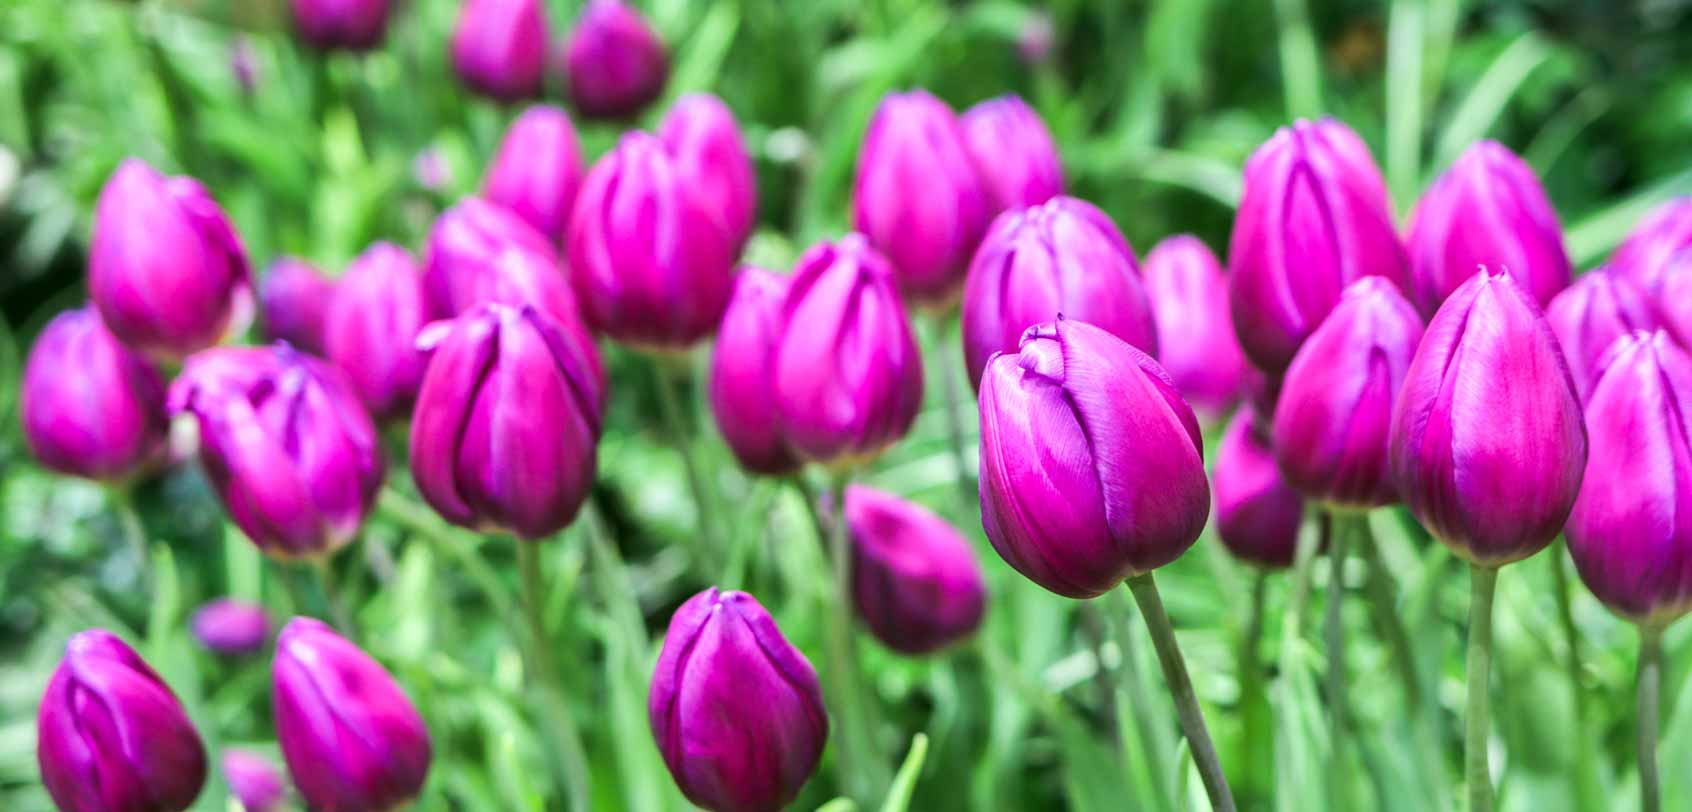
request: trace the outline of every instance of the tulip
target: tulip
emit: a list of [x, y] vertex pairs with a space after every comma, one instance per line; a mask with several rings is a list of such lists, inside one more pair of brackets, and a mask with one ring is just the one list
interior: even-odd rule
[[1649, 300], [1634, 284], [1615, 274], [1599, 271], [1586, 274], [1551, 300], [1545, 314], [1565, 356], [1578, 392], [1584, 398], [1596, 383], [1598, 363], [1613, 342], [1637, 330], [1652, 330], [1658, 327], [1658, 317]]
[[340, 370], [325, 362], [278, 345], [266, 348], [235, 347], [210, 350], [192, 356], [170, 389], [168, 404], [172, 414], [190, 413], [198, 421], [201, 463], [236, 525], [265, 553], [283, 559], [320, 557], [341, 548], [356, 536], [383, 480], [384, 466], [374, 424]]
[[1687, 262], [1675, 262], [1664, 275], [1653, 313], [1663, 325], [1683, 346], [1692, 347], [1692, 252], [1686, 255]]
[[570, 271], [589, 324], [615, 339], [647, 349], [680, 351], [706, 337], [718, 324], [732, 288], [735, 248], [710, 212], [721, 203], [700, 196], [659, 139], [645, 133], [630, 132], [588, 172], [571, 220], [567, 241]]
[[669, 72], [668, 56], [663, 42], [640, 14], [618, 0], [589, 0], [565, 46], [566, 74], [569, 96], [579, 114], [589, 118], [627, 118], [637, 114], [661, 94]]
[[1055, 27], [1050, 13], [1040, 8], [1028, 12], [1021, 27], [1017, 33], [1015, 44], [1018, 56], [1026, 65], [1035, 66], [1043, 64], [1049, 60], [1054, 49], [1056, 36]]
[[124, 481], [162, 460], [169, 428], [164, 406], [164, 385], [152, 365], [111, 335], [93, 308], [85, 306], [56, 315], [43, 329], [29, 353], [19, 390], [21, 420], [25, 439], [37, 460], [45, 467], [65, 474], [106, 481]]
[[281, 774], [270, 760], [254, 752], [230, 749], [223, 752], [222, 769], [231, 794], [245, 812], [277, 812], [286, 794], [286, 784]]
[[794, 472], [800, 465], [782, 437], [773, 384], [775, 351], [779, 343], [782, 309], [788, 290], [788, 278], [759, 268], [746, 268], [738, 274], [734, 293], [724, 314], [711, 357], [709, 396], [715, 420], [724, 440], [744, 468], [755, 473], [776, 475]]
[[1674, 198], [1660, 205], [1644, 217], [1627, 238], [1612, 254], [1608, 267], [1610, 272], [1627, 279], [1651, 295], [1661, 295], [1664, 279], [1670, 268], [1692, 259], [1692, 196]]
[[657, 135], [670, 151], [685, 185], [695, 189], [710, 203], [709, 208], [736, 247], [743, 245], [752, 232], [756, 213], [757, 186], [753, 165], [731, 110], [718, 98], [709, 94], [693, 93], [681, 97], [665, 116]]
[[1269, 373], [1284, 372], [1300, 345], [1338, 301], [1342, 290], [1361, 277], [1380, 274], [1404, 290], [1410, 289], [1406, 255], [1398, 237], [1383, 181], [1359, 138], [1344, 125], [1330, 118], [1314, 122], [1300, 121], [1280, 130], [1251, 156], [1245, 168], [1244, 192], [1230, 239], [1230, 295], [1233, 318], [1243, 350], [1253, 363]]
[[421, 791], [430, 765], [432, 748], [428, 729], [399, 684], [373, 658], [317, 620], [299, 617], [290, 621], [279, 636], [272, 673], [273, 709], [278, 741], [291, 778], [313, 812], [384, 812], [405, 804]]
[[296, 30], [301, 39], [314, 47], [325, 50], [340, 48], [352, 50], [366, 50], [377, 46], [383, 38], [390, 9], [388, 0], [291, 0], [290, 5]]
[[1064, 192], [1064, 179], [1057, 148], [1048, 129], [1035, 111], [1016, 95], [1005, 95], [979, 103], [960, 116], [965, 143], [979, 173], [993, 213], [1040, 204]]
[[67, 643], [64, 658], [48, 683], [38, 714], [37, 756], [43, 781], [59, 812], [180, 812], [191, 806], [203, 787], [207, 770], [205, 750], [197, 731], [172, 690], [134, 650], [110, 632], [94, 629], [75, 634]]
[[205, 603], [194, 613], [190, 624], [193, 635], [206, 649], [219, 654], [237, 656], [256, 654], [263, 648], [269, 634], [269, 618], [261, 605], [226, 597]]
[[328, 309], [324, 332], [328, 358], [340, 367], [364, 404], [377, 418], [392, 418], [404, 415], [413, 402], [426, 365], [424, 356], [415, 346], [416, 337], [429, 318], [421, 279], [415, 259], [406, 251], [393, 243], [377, 242], [351, 263]]
[[886, 96], [871, 119], [859, 157], [853, 193], [853, 226], [891, 260], [901, 291], [915, 301], [933, 304], [950, 299], [963, 279], [971, 258], [988, 227], [992, 202], [969, 154], [963, 130], [950, 107], [924, 90]]
[[256, 90], [259, 74], [256, 54], [250, 36], [238, 35], [232, 43], [230, 54], [230, 70], [243, 96], [250, 97]]
[[456, 73], [469, 88], [500, 102], [511, 103], [538, 95], [541, 91], [547, 65], [548, 31], [541, 0], [464, 0], [451, 39], [451, 54]]
[[1188, 402], [1203, 413], [1219, 416], [1232, 407], [1246, 389], [1246, 362], [1235, 335], [1229, 310], [1227, 281], [1214, 255], [1202, 241], [1190, 235], [1175, 235], [1157, 244], [1147, 255], [1141, 271], [1157, 330], [1157, 358]]
[[487, 200], [507, 208], [550, 239], [561, 239], [584, 172], [576, 133], [564, 109], [550, 105], [534, 105], [525, 110], [508, 128], [484, 181], [483, 194]]
[[750, 594], [709, 588], [684, 603], [672, 617], [652, 680], [648, 703], [650, 723], [659, 751], [682, 793], [695, 805], [714, 812], [775, 812], [791, 804], [818, 764], [830, 728], [815, 671], [807, 659], [784, 638], [772, 618]]
[[1265, 568], [1278, 569], [1290, 566], [1294, 560], [1303, 513], [1303, 503], [1299, 494], [1282, 477], [1266, 439], [1253, 425], [1257, 418], [1250, 405], [1241, 407], [1227, 425], [1216, 453], [1214, 480], [1218, 535], [1225, 547], [1238, 558]]
[[891, 649], [906, 654], [927, 654], [970, 636], [979, 627], [984, 612], [986, 593], [984, 576], [965, 537], [943, 519], [921, 506], [867, 486], [849, 485], [845, 492], [845, 518], [851, 542], [850, 577], [854, 606], [870, 631]]
[[109, 177], [97, 203], [89, 260], [88, 290], [109, 330], [128, 345], [147, 354], [175, 360], [217, 342], [227, 334], [244, 330], [252, 309], [251, 275], [247, 256], [234, 227], [204, 188], [191, 177], [165, 177], [141, 160], [127, 159]]
[[271, 341], [285, 341], [299, 349], [316, 354], [323, 352], [323, 318], [335, 289], [335, 283], [310, 264], [302, 260], [286, 257], [274, 263], [259, 281], [258, 298], [264, 335]]
[[453, 168], [442, 150], [435, 147], [429, 147], [419, 151], [415, 156], [412, 163], [412, 177], [419, 187], [430, 192], [440, 192], [453, 182]]
[[1060, 315], [1094, 325], [1151, 354], [1160, 348], [1153, 310], [1132, 249], [1107, 216], [1091, 204], [1075, 198], [1059, 197], [1038, 206], [1007, 213], [996, 220], [972, 261], [963, 296], [961, 323], [965, 360], [972, 383], [977, 386], [991, 354], [1015, 351], [1025, 329], [1050, 320]]

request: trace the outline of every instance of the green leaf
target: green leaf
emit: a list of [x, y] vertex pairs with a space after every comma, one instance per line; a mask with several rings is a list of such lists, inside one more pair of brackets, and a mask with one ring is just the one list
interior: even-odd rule
[[1537, 34], [1525, 33], [1515, 38], [1492, 62], [1471, 88], [1452, 116], [1439, 140], [1433, 169], [1437, 170], [1449, 165], [1464, 150], [1475, 141], [1485, 137], [1526, 79], [1551, 56], [1552, 50]]
[[906, 812], [919, 777], [928, 751], [928, 736], [919, 732], [913, 736], [907, 755], [895, 776], [881, 812]]

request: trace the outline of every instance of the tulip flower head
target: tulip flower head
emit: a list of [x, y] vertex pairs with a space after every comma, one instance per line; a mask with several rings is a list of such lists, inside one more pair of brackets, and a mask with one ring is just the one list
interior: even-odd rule
[[982, 179], [994, 213], [1040, 204], [1064, 192], [1064, 181], [1060, 158], [1051, 134], [1037, 113], [1018, 96], [1006, 95], [978, 103], [960, 117], [966, 145]]
[[311, 264], [295, 258], [285, 257], [272, 264], [259, 282], [258, 297], [263, 334], [271, 341], [285, 341], [297, 348], [315, 354], [323, 353], [323, 321], [336, 284]]
[[566, 77], [570, 99], [579, 113], [588, 118], [622, 119], [637, 114], [660, 95], [668, 77], [669, 61], [664, 43], [641, 15], [619, 0], [589, 0], [565, 45]]
[[484, 181], [483, 194], [488, 201], [506, 207], [552, 241], [561, 240], [581, 182], [584, 168], [575, 130], [565, 110], [551, 105], [534, 105], [525, 110], [508, 128]]
[[228, 598], [219, 598], [202, 605], [193, 615], [190, 624], [193, 635], [206, 649], [219, 654], [234, 656], [252, 655], [262, 650], [269, 636], [270, 621], [263, 607], [251, 602]]
[[802, 464], [788, 448], [782, 433], [774, 391], [773, 372], [789, 278], [759, 268], [745, 268], [737, 276], [735, 291], [725, 312], [712, 353], [709, 392], [713, 415], [725, 442], [744, 468], [755, 473], [775, 475], [795, 472]]
[[1655, 308], [1651, 310], [1659, 319], [1664, 327], [1685, 347], [1692, 347], [1692, 252], [1687, 252], [1681, 260], [1675, 262], [1664, 273], [1659, 295], [1655, 299]]
[[93, 307], [85, 306], [56, 315], [44, 328], [29, 352], [20, 386], [20, 411], [24, 437], [33, 455], [46, 468], [65, 474], [103, 481], [124, 481], [162, 461], [168, 433], [164, 383], [151, 363], [112, 336]]
[[1667, 201], [1645, 216], [1622, 244], [1616, 248], [1607, 266], [1610, 272], [1627, 279], [1652, 296], [1660, 296], [1665, 276], [1671, 268], [1692, 260], [1692, 195]]
[[351, 50], [366, 50], [379, 45], [384, 35], [390, 10], [389, 0], [291, 0], [290, 5], [295, 29], [300, 38], [314, 47], [325, 50], [340, 48]]
[[1603, 270], [1587, 274], [1553, 298], [1546, 310], [1546, 318], [1558, 340], [1579, 393], [1584, 398], [1596, 383], [1598, 363], [1615, 340], [1640, 330], [1654, 330], [1658, 325], [1658, 315], [1645, 294], [1624, 278]]
[[679, 98], [664, 118], [657, 135], [670, 151], [685, 185], [695, 188], [708, 203], [707, 208], [718, 220], [737, 252], [751, 234], [756, 216], [757, 188], [753, 165], [732, 112], [720, 99], [709, 94], [693, 93]]
[[279, 812], [287, 790], [287, 785], [279, 770], [266, 757], [250, 751], [231, 749], [224, 752], [221, 766], [231, 794], [245, 812]]
[[500, 102], [511, 103], [538, 95], [541, 91], [547, 66], [548, 34], [541, 0], [464, 0], [451, 39], [451, 56], [456, 72], [468, 88]]
[[892, 650], [913, 655], [933, 652], [975, 633], [984, 614], [986, 594], [985, 579], [967, 540], [955, 528], [924, 507], [870, 487], [853, 484], [845, 492], [845, 518], [851, 543], [850, 580], [855, 609], [872, 633]]
[[1202, 241], [1190, 235], [1175, 235], [1157, 244], [1146, 257], [1141, 272], [1157, 328], [1156, 356], [1189, 403], [1208, 415], [1222, 415], [1238, 401], [1245, 389], [1246, 362], [1233, 328], [1228, 301], [1228, 283], [1215, 256]]
[[399, 418], [409, 411], [421, 381], [426, 359], [416, 346], [416, 336], [428, 320], [429, 314], [418, 264], [408, 252], [393, 243], [378, 242], [355, 259], [340, 282], [327, 314], [324, 333], [328, 358], [341, 369], [366, 407], [378, 418]]
[[1283, 569], [1293, 564], [1303, 513], [1303, 499], [1282, 477], [1266, 437], [1255, 425], [1257, 418], [1251, 406], [1245, 405], [1236, 411], [1226, 428], [1216, 453], [1214, 480], [1218, 535], [1225, 547], [1239, 559], [1270, 569]]
[[430, 232], [423, 271], [425, 293], [433, 319], [449, 319], [485, 302], [494, 301], [515, 305], [532, 304], [562, 323], [580, 322], [582, 317], [557, 253], [547, 238], [511, 210], [480, 197], [467, 197], [441, 214]]

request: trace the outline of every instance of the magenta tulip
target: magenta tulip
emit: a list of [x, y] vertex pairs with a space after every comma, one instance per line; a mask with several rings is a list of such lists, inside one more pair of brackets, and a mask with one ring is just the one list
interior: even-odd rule
[[1282, 477], [1266, 437], [1255, 425], [1257, 416], [1248, 404], [1240, 408], [1228, 423], [1216, 452], [1214, 480], [1218, 536], [1228, 551], [1242, 560], [1262, 567], [1276, 569], [1288, 567], [1293, 563], [1303, 514], [1303, 499]]
[[233, 656], [243, 656], [255, 654], [262, 650], [269, 636], [270, 621], [263, 607], [251, 602], [228, 598], [219, 598], [206, 603], [196, 610], [190, 621], [190, 630], [202, 646], [214, 653]]
[[1220, 416], [1233, 406], [1245, 390], [1246, 362], [1233, 327], [1228, 302], [1228, 282], [1214, 254], [1202, 241], [1190, 235], [1176, 235], [1159, 242], [1146, 256], [1141, 271], [1157, 330], [1157, 358], [1188, 402], [1206, 416]]
[[279, 771], [268, 758], [251, 751], [232, 749], [224, 752], [221, 762], [223, 773], [231, 795], [244, 812], [279, 812], [287, 790], [286, 782]]
[[637, 114], [660, 95], [668, 77], [669, 61], [664, 44], [640, 14], [619, 0], [589, 0], [565, 45], [566, 77], [570, 99], [579, 113], [588, 118], [626, 118]]
[[971, 636], [980, 625], [985, 609], [986, 589], [984, 577], [967, 540], [958, 530], [924, 507], [870, 487], [853, 484], [845, 491], [845, 518], [851, 545], [850, 572], [851, 593], [856, 610], [868, 629], [891, 649], [906, 654], [927, 654]]
[[1665, 276], [1672, 267], [1692, 262], [1692, 195], [1672, 199], [1660, 205], [1644, 217], [1627, 238], [1613, 253], [1607, 267], [1611, 272], [1632, 282], [1650, 295], [1661, 296]]
[[534, 105], [525, 110], [509, 127], [484, 180], [483, 195], [487, 200], [505, 207], [531, 225], [549, 240], [556, 241], [562, 239], [582, 178], [584, 167], [574, 127], [563, 109], [550, 105]]
[[1657, 329], [1658, 315], [1647, 297], [1629, 281], [1612, 273], [1597, 271], [1585, 275], [1553, 298], [1546, 310], [1546, 318], [1558, 340], [1578, 391], [1584, 398], [1596, 383], [1598, 363], [1613, 342], [1636, 331]]
[[323, 349], [323, 319], [336, 284], [310, 264], [297, 258], [285, 257], [272, 264], [259, 281], [258, 294], [261, 323], [264, 335], [271, 341], [285, 341], [297, 348], [312, 353], [321, 353]]
[[683, 183], [695, 189], [707, 202], [707, 207], [728, 235], [731, 243], [737, 250], [751, 235], [756, 214], [757, 190], [754, 168], [732, 112], [720, 99], [709, 94], [693, 93], [679, 99], [665, 116], [657, 134], [672, 154]]
[[24, 437], [33, 455], [45, 467], [64, 474], [105, 481], [123, 481], [163, 461], [169, 427], [163, 382], [151, 363], [124, 345], [108, 331], [93, 308], [85, 306], [56, 315], [41, 332], [29, 353], [19, 390], [21, 420]]
[[340, 368], [370, 412], [379, 419], [399, 418], [409, 412], [427, 364], [424, 354], [416, 348], [416, 337], [430, 317], [416, 260], [406, 251], [393, 243], [380, 242], [371, 246], [349, 266], [327, 311], [325, 331], [326, 356]]
[[774, 388], [775, 353], [779, 343], [783, 309], [788, 289], [789, 278], [758, 268], [745, 268], [738, 274], [735, 289], [722, 321], [712, 353], [709, 386], [709, 395], [715, 421], [726, 443], [744, 468], [755, 473], [775, 475], [795, 472], [801, 464], [787, 446], [781, 430]]
[[389, 0], [291, 0], [290, 5], [295, 29], [301, 39], [319, 49], [369, 50], [382, 42], [390, 11]]
[[538, 95], [541, 91], [547, 66], [548, 36], [547, 26], [541, 0], [464, 0], [451, 37], [451, 57], [458, 76], [470, 89], [500, 102], [511, 103]]
[[1063, 193], [1064, 181], [1060, 158], [1051, 134], [1036, 112], [1017, 95], [1006, 95], [978, 103], [960, 117], [966, 145], [979, 172], [994, 213], [1040, 204]]

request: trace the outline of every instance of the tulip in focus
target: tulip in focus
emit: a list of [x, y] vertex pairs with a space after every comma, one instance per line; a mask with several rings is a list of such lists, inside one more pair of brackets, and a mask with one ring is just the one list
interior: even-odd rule
[[511, 103], [538, 95], [542, 89], [548, 58], [548, 31], [541, 0], [464, 0], [451, 37], [451, 58], [457, 74], [470, 89], [500, 102]]
[[163, 459], [169, 427], [162, 380], [150, 362], [128, 348], [109, 332], [92, 307], [85, 306], [58, 314], [45, 327], [30, 350], [19, 389], [21, 421], [25, 440], [34, 456], [45, 467], [64, 474], [105, 481], [125, 481]]
[[788, 288], [789, 278], [758, 268], [744, 268], [737, 276], [734, 293], [724, 314], [712, 352], [709, 385], [709, 396], [715, 421], [725, 441], [742, 466], [753, 473], [776, 475], [795, 472], [801, 464], [788, 448], [782, 434], [774, 392], [775, 352], [779, 342], [783, 308]]
[[525, 110], [509, 127], [484, 180], [483, 195], [487, 200], [505, 207], [526, 221], [549, 240], [556, 241], [562, 238], [579, 188], [584, 170], [575, 130], [565, 110], [551, 105], [534, 105]]
[[640, 14], [619, 0], [589, 0], [565, 46], [566, 74], [569, 96], [577, 111], [585, 117], [619, 119], [637, 114], [660, 95], [668, 77], [669, 63], [664, 43]]
[[336, 284], [310, 264], [297, 258], [285, 257], [272, 264], [259, 281], [258, 297], [263, 334], [271, 341], [285, 341], [296, 348], [316, 354], [323, 352], [323, 319]]
[[915, 655], [931, 653], [974, 634], [985, 611], [986, 588], [983, 574], [966, 539], [946, 521], [922, 506], [863, 485], [849, 485], [845, 492], [845, 517], [851, 545], [850, 572], [852, 599], [867, 628], [890, 648], [901, 653]]
[[1303, 499], [1282, 477], [1266, 439], [1254, 424], [1257, 420], [1252, 408], [1248, 404], [1236, 411], [1226, 428], [1216, 452], [1214, 480], [1218, 535], [1225, 547], [1237, 558], [1270, 569], [1286, 568], [1293, 563], [1303, 514]]
[[266, 757], [250, 751], [232, 749], [224, 751], [221, 767], [231, 795], [245, 812], [280, 812], [282, 802], [286, 794], [287, 785], [280, 772]]
[[300, 38], [314, 47], [325, 50], [340, 48], [352, 50], [366, 50], [377, 46], [383, 38], [390, 9], [388, 0], [291, 0], [290, 4], [295, 28]]
[[756, 214], [757, 188], [754, 168], [732, 111], [718, 98], [709, 94], [692, 93], [677, 100], [660, 125], [657, 135], [670, 151], [684, 184], [693, 188], [710, 203], [708, 207], [724, 229], [737, 252], [752, 233]]
[[1627, 279], [1652, 296], [1661, 296], [1665, 277], [1671, 268], [1692, 261], [1692, 196], [1674, 198], [1660, 205], [1645, 216], [1613, 254], [1607, 266], [1610, 272]]
[[429, 318], [418, 264], [407, 251], [392, 243], [378, 242], [353, 261], [340, 282], [327, 313], [324, 332], [327, 357], [341, 369], [364, 404], [377, 419], [403, 417], [412, 406], [427, 360], [416, 346], [416, 337]]
[[219, 654], [234, 656], [252, 655], [262, 650], [269, 636], [269, 619], [263, 607], [255, 603], [229, 598], [220, 598], [208, 602], [195, 611], [189, 625], [194, 636], [206, 649]]
[[1187, 401], [1200, 413], [1219, 416], [1234, 405], [1245, 391], [1246, 362], [1235, 335], [1229, 310], [1227, 281], [1212, 251], [1199, 238], [1184, 234], [1170, 237], [1155, 245], [1140, 268], [1157, 327], [1156, 356]]
[[979, 103], [959, 117], [967, 148], [979, 172], [994, 213], [1040, 204], [1064, 192], [1064, 179], [1057, 148], [1049, 131], [1037, 113], [1017, 95], [1006, 95]]
[[1586, 274], [1552, 299], [1544, 314], [1559, 342], [1578, 392], [1584, 398], [1596, 383], [1598, 363], [1615, 340], [1639, 330], [1654, 330], [1658, 325], [1658, 317], [1648, 298], [1632, 283], [1617, 275], [1600, 270]]

